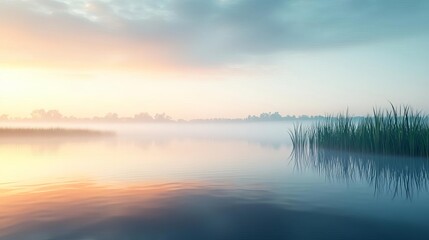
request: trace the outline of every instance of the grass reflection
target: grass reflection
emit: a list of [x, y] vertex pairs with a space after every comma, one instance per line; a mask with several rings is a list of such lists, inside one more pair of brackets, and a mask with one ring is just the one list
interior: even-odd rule
[[320, 174], [325, 175], [327, 179], [337, 181], [351, 182], [358, 181], [365, 181], [373, 187], [375, 194], [390, 194], [393, 198], [402, 197], [409, 199], [420, 192], [428, 190], [429, 178], [429, 160], [421, 158], [410, 158], [394, 156], [370, 155], [359, 154], [321, 149], [315, 150], [305, 149], [293, 150], [291, 157], [297, 170], [311, 169], [316, 171]]

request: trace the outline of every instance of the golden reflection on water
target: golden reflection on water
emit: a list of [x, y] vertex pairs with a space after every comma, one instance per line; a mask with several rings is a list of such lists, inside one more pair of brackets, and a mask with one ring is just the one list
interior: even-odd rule
[[[198, 182], [164, 183], [147, 182], [143, 184], [118, 184], [102, 185], [89, 181], [82, 180], [68, 183], [26, 186], [24, 191], [20, 191], [16, 192], [14, 189], [0, 188], [0, 236], [7, 235], [8, 232], [13, 232], [19, 228], [27, 228], [36, 223], [50, 222], [60, 219], [63, 221], [72, 220], [78, 218], [88, 223], [103, 219], [129, 215], [132, 211], [156, 208], [157, 204], [156, 199], [164, 197], [168, 194], [174, 194], [174, 190], [186, 190], [202, 188], [203, 184]], [[78, 225], [85, 225], [85, 222], [79, 222]]]
[[[353, 230], [359, 223], [363, 230], [371, 220], [375, 230], [384, 225], [376, 219], [404, 219], [407, 223], [420, 224], [427, 216], [427, 194], [411, 203], [393, 202], [390, 198], [380, 201], [374, 198], [372, 187], [359, 179], [349, 185], [326, 182], [321, 169], [331, 170], [335, 173], [351, 161], [333, 161], [329, 159], [310, 159], [310, 166], [321, 166], [314, 171], [303, 173], [297, 172], [293, 163], [288, 160], [291, 150], [291, 145], [281, 143], [281, 138], [265, 138], [260, 140], [257, 135], [248, 137], [246, 128], [237, 136], [216, 135], [230, 131], [213, 131], [212, 135], [201, 134], [193, 137], [169, 135], [171, 129], [167, 129], [165, 133], [154, 136], [141, 132], [107, 138], [32, 138], [0, 139], [0, 239], [178, 239], [157, 237], [167, 233], [166, 229], [186, 237], [180, 239], [208, 239], [204, 238], [189, 238], [199, 225], [201, 236], [213, 236], [225, 227], [236, 230], [233, 235], [245, 236], [249, 229], [259, 229], [262, 237], [267, 235], [272, 226], [277, 226], [277, 232], [289, 231], [291, 224], [297, 224], [295, 229], [306, 229], [295, 219], [303, 217], [317, 228], [321, 223], [336, 222], [332, 226], [334, 234], [339, 224], [346, 224], [345, 229]], [[382, 168], [389, 172], [400, 167], [389, 162]], [[369, 158], [367, 165], [376, 170], [379, 164]], [[328, 214], [318, 213], [315, 209], [328, 209]], [[389, 225], [387, 233], [398, 228]], [[253, 220], [249, 226], [241, 225], [249, 220]], [[416, 206], [420, 206], [418, 212], [412, 212]], [[338, 218], [340, 214], [349, 218]], [[260, 216], [266, 216], [261, 222]]]
[[[221, 189], [227, 189], [230, 184], [223, 176], [230, 174], [234, 178], [244, 173], [256, 176], [272, 172], [275, 166], [266, 164], [260, 160], [268, 157], [278, 160], [278, 164], [284, 164], [289, 148], [274, 148], [245, 141], [232, 139], [194, 139], [185, 137], [178, 139], [168, 137], [160, 139], [116, 136], [107, 138], [16, 138], [0, 139], [0, 237], [25, 231], [31, 232], [33, 227], [44, 222], [69, 221], [79, 218], [79, 223], [70, 224], [82, 226], [98, 220], [130, 215], [132, 211], [138, 211], [157, 207], [160, 199], [179, 191], [196, 188], [200, 194], [214, 186], [222, 185]], [[214, 177], [221, 180], [218, 183], [211, 178], [207, 181], [206, 177]]]
[[181, 140], [175, 140], [159, 142], [127, 138], [88, 139], [19, 139], [4, 141], [0, 141], [0, 184], [19, 185], [35, 185], [43, 183], [70, 181], [77, 179], [89, 179], [102, 183], [106, 181], [132, 181], [134, 177], [154, 181], [181, 181], [183, 177], [188, 178], [198, 174], [222, 172], [229, 169], [242, 171], [254, 169], [260, 171], [262, 164], [260, 160], [268, 156], [276, 158], [280, 161], [284, 160], [287, 155], [288, 149], [274, 149], [241, 141]]

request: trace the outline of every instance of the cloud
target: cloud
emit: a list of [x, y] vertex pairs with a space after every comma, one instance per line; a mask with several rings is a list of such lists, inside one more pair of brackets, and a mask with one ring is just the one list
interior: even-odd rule
[[46, 62], [46, 64], [59, 64], [85, 66], [133, 66], [137, 68], [151, 68], [168, 65], [215, 66], [237, 63], [266, 54], [348, 46], [418, 34], [428, 34], [429, 20], [426, 15], [429, 10], [429, 2], [422, 0], [329, 0], [325, 1], [311, 0], [183, 0], [179, 1], [167, 0], [57, 0], [13, 1], [7, 0], [0, 3], [0, 34], [11, 37], [0, 43], [0, 61], [12, 61], [9, 56], [13, 55], [16, 62]]

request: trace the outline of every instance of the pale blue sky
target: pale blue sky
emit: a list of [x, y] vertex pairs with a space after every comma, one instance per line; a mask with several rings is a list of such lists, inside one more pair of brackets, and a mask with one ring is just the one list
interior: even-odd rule
[[342, 111], [348, 107], [352, 113], [363, 114], [371, 111], [373, 106], [388, 106], [390, 100], [395, 104], [409, 104], [429, 113], [429, 97], [426, 92], [429, 87], [429, 1], [407, 0], [211, 0], [57, 0], [5, 0], [0, 3], [0, 35], [0, 112], [15, 116], [25, 116], [37, 108], [58, 109], [66, 115], [89, 116], [113, 112], [126, 116], [139, 112], [165, 112], [177, 118], [241, 117], [262, 112], [277, 111], [283, 114], [319, 114]]

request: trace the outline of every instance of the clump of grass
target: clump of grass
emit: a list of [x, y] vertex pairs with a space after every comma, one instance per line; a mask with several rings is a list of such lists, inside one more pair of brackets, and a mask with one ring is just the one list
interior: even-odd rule
[[301, 151], [305, 149], [312, 151], [318, 149], [326, 149], [353, 152], [382, 154], [385, 155], [398, 155], [422, 157], [429, 158], [429, 123], [428, 116], [414, 110], [408, 106], [403, 106], [396, 108], [392, 105], [391, 109], [386, 110], [374, 109], [372, 115], [359, 119], [355, 119], [348, 114], [340, 114], [336, 116], [327, 116], [325, 120], [320, 121], [313, 125], [305, 128], [300, 125], [296, 125], [290, 133], [294, 149]]
[[92, 137], [112, 135], [113, 133], [109, 132], [92, 130], [82, 129], [76, 129], [54, 128], [0, 128], [0, 138], [5, 137]]

